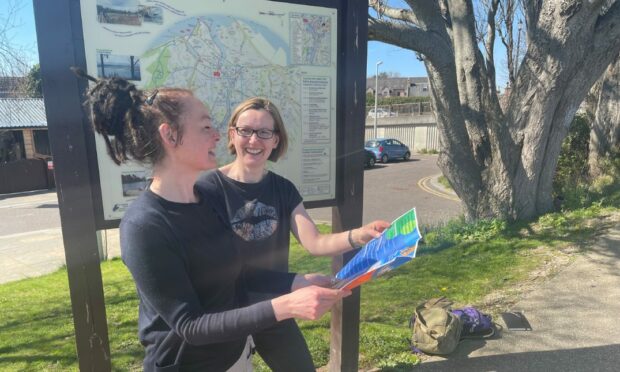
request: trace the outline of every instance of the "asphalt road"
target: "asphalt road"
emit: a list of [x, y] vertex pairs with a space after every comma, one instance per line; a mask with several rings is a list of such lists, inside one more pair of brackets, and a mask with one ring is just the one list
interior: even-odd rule
[[55, 191], [45, 191], [43, 192], [36, 192], [16, 194], [10, 194], [0, 195], [0, 236], [56, 228], [60, 228], [60, 220], [57, 196]]
[[[385, 164], [377, 163], [375, 167], [364, 171], [364, 190], [363, 223], [367, 223], [377, 219], [382, 219], [390, 221], [398, 217], [411, 208], [415, 206], [420, 226], [434, 226], [461, 215], [461, 207], [455, 196], [444, 195], [445, 191], [432, 193], [427, 187], [422, 189], [420, 181], [429, 180], [441, 173], [437, 165], [437, 155], [415, 155], [410, 161], [396, 161]], [[315, 221], [322, 221], [331, 222], [331, 208], [310, 209], [309, 213]]]

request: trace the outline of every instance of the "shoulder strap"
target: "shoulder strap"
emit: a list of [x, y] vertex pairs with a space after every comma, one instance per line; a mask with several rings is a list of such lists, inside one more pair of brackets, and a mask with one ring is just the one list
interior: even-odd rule
[[441, 297], [437, 298], [434, 298], [429, 300], [424, 303], [424, 308], [430, 308], [435, 307], [448, 308], [452, 305], [452, 301], [449, 300], [445, 297]]

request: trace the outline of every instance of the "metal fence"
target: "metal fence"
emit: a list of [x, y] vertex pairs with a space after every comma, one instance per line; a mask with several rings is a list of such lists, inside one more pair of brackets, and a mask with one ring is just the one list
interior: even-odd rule
[[[377, 105], [378, 111], [379, 112], [383, 111], [382, 110], [390, 116], [401, 116], [428, 115], [432, 114], [431, 102], [418, 102], [414, 103], [397, 104], [387, 105]], [[374, 109], [374, 105], [372, 106], [366, 106], [366, 116], [372, 116], [372, 114], [369, 115], [370, 111]]]
[[[383, 124], [377, 128], [377, 138], [393, 138], [398, 140], [407, 145], [412, 152], [419, 152], [422, 150], [433, 150], [440, 151], [439, 136], [436, 123], [407, 123], [403, 124]], [[366, 125], [365, 130], [365, 139], [366, 141], [374, 138], [374, 129], [372, 125]]]
[[[433, 150], [440, 151], [439, 137], [439, 133], [437, 129], [436, 120], [431, 107], [431, 102], [418, 102], [414, 103], [384, 105], [378, 106], [376, 138], [394, 138], [402, 142], [410, 147], [411, 151], [416, 152], [423, 150]], [[365, 131], [365, 139], [368, 140], [375, 138], [374, 125], [374, 106], [366, 106], [367, 113]]]

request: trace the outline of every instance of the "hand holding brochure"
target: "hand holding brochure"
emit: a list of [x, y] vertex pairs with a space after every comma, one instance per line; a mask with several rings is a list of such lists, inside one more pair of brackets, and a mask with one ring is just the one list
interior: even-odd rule
[[415, 208], [413, 208], [392, 222], [391, 226], [382, 233], [380, 237], [374, 239], [369, 242], [336, 274], [334, 288], [352, 289], [409, 261], [415, 257], [420, 236]]

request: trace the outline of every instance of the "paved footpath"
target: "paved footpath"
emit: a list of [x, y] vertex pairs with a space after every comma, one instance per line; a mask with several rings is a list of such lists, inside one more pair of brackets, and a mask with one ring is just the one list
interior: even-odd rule
[[[53, 272], [65, 264], [65, 254], [60, 225], [57, 196], [55, 191], [44, 191], [5, 195], [0, 195], [0, 248], [0, 284], [25, 278], [34, 277]], [[120, 251], [118, 243], [118, 229], [101, 231], [102, 244], [107, 250], [108, 257], [113, 257], [119, 255]]]
[[[0, 284], [16, 280], [39, 276], [53, 272], [65, 264], [65, 252], [60, 228], [46, 229], [0, 236]], [[102, 241], [108, 243], [103, 245], [107, 251], [107, 256], [111, 258], [120, 255], [118, 229], [101, 231]]]
[[[620, 214], [616, 214], [610, 222], [610, 230], [596, 241], [584, 254], [580, 254], [576, 260], [551, 279], [523, 297], [512, 309], [524, 312], [532, 327], [532, 331], [503, 331], [499, 336], [489, 340], [463, 341], [452, 355], [446, 358], [434, 357], [414, 369], [418, 371], [593, 371], [620, 371]], [[497, 323], [503, 324], [500, 318]]]

